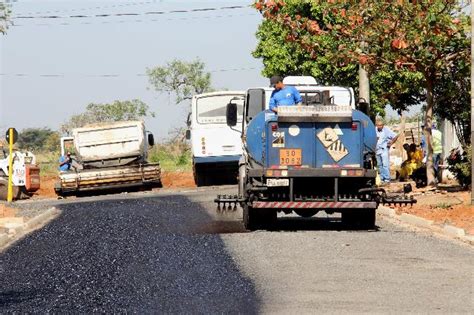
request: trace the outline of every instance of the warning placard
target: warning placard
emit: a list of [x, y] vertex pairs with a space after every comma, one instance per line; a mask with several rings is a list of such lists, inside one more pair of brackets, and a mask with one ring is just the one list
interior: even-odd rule
[[340, 161], [343, 158], [348, 154], [348, 150], [345, 147], [341, 140], [338, 139], [327, 148], [327, 150], [329, 154], [334, 160], [336, 162]]
[[318, 133], [317, 136], [318, 138], [324, 146], [325, 147], [327, 148], [328, 147], [333, 143], [338, 140], [338, 136], [334, 130], [332, 128], [328, 127]]
[[272, 135], [273, 138], [272, 143], [272, 147], [283, 148], [285, 147], [285, 133], [283, 132], [273, 132]]
[[317, 137], [321, 142], [326, 149], [329, 154], [335, 162], [339, 162], [343, 158], [349, 153], [347, 149], [339, 138], [339, 135], [343, 135], [342, 131], [338, 125], [336, 125], [335, 128], [328, 127], [324, 129], [317, 134]]

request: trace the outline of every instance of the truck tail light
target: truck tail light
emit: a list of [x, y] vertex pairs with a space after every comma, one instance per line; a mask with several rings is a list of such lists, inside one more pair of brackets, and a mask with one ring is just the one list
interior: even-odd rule
[[273, 131], [277, 131], [278, 127], [278, 125], [276, 124], [272, 124], [271, 127], [272, 132]]
[[352, 123], [352, 126], [351, 127], [353, 131], [356, 131], [358, 128], [357, 123]]

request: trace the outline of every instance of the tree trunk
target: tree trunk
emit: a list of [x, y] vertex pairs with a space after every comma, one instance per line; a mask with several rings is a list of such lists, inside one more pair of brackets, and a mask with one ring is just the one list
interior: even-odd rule
[[359, 100], [362, 99], [369, 104], [369, 115], [370, 117], [372, 111], [370, 108], [370, 85], [368, 73], [364, 67], [362, 66], [364, 65], [359, 64], [359, 73], [358, 71], [359, 79]]
[[425, 114], [424, 132], [426, 145], [427, 157], [426, 165], [427, 179], [427, 183], [429, 186], [433, 186], [436, 184], [434, 167], [433, 158], [432, 133], [431, 133], [433, 122], [433, 107], [434, 103], [433, 94], [433, 81], [429, 78], [426, 79], [427, 98], [427, 102]]
[[397, 141], [397, 151], [400, 152], [400, 156], [402, 159], [402, 161], [404, 161], [408, 158], [407, 155], [406, 151], [404, 150], [403, 145], [405, 144], [406, 138], [405, 132], [406, 128], [406, 120], [405, 115], [401, 112], [400, 118], [399, 137]]

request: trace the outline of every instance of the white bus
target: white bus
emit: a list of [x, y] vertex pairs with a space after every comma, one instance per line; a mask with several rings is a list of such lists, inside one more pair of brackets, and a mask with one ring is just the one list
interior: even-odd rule
[[[238, 162], [242, 154], [241, 137], [241, 130], [243, 107], [245, 91], [220, 91], [196, 95], [192, 98], [192, 104], [191, 113], [188, 119], [188, 126], [187, 139], [191, 140], [193, 163], [193, 171], [195, 182], [197, 186], [203, 186], [228, 183], [236, 183], [238, 172]], [[232, 127], [227, 126], [226, 121], [226, 106], [231, 102], [237, 104], [239, 114], [236, 126]]]

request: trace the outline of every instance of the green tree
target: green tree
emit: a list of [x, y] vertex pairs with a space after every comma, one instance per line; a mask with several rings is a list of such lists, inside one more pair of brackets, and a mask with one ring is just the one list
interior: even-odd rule
[[[297, 42], [296, 34], [293, 30], [277, 19], [269, 17], [263, 20], [257, 32], [258, 45], [252, 55], [257, 58], [262, 58], [264, 66], [262, 73], [266, 78], [275, 74], [286, 75], [310, 75], [316, 78], [319, 83], [325, 85], [334, 85], [351, 86], [358, 92], [358, 62], [352, 62], [348, 59], [335, 61], [331, 54], [340, 50], [344, 45], [344, 41], [335, 38], [329, 34], [312, 38], [312, 42]], [[389, 104], [396, 110], [400, 112], [417, 103], [423, 98], [423, 90], [420, 80], [421, 75], [407, 71], [400, 71], [387, 66], [371, 74], [371, 103], [374, 114], [383, 115], [385, 107]], [[312, 16], [316, 19], [324, 19], [327, 13], [323, 10], [325, 4], [312, 4], [302, 1], [289, 0], [280, 9], [279, 14], [292, 17], [304, 24], [305, 16]], [[321, 26], [329, 30], [330, 26]]]
[[147, 69], [147, 73], [150, 83], [155, 90], [159, 92], [167, 92], [167, 93], [176, 95], [176, 103], [178, 104], [186, 100], [191, 99], [194, 94], [199, 94], [212, 91], [211, 84], [211, 73], [204, 71], [205, 64], [198, 59], [191, 62], [187, 62], [175, 59], [164, 66], [160, 66], [149, 69]]
[[61, 132], [69, 134], [73, 128], [83, 127], [88, 124], [100, 122], [139, 120], [149, 116], [153, 117], [156, 115], [149, 110], [149, 106], [143, 102], [137, 99], [129, 101], [114, 101], [113, 103], [99, 104], [92, 103], [86, 106], [86, 112], [71, 116], [67, 122], [61, 126]]
[[18, 139], [17, 143], [19, 148], [23, 150], [40, 151], [47, 151], [51, 148], [46, 145], [48, 139], [54, 135], [58, 133], [48, 128], [27, 128], [19, 132]]
[[54, 152], [56, 153], [60, 151], [60, 143], [61, 137], [59, 133], [60, 132], [54, 132], [50, 134], [46, 139], [43, 146], [43, 150], [47, 151], [48, 152]]
[[[337, 64], [357, 62], [365, 66], [371, 72], [388, 67], [402, 71], [411, 71], [420, 75], [422, 84], [426, 92], [425, 127], [425, 134], [428, 149], [427, 170], [428, 184], [435, 184], [432, 154], [431, 128], [433, 119], [435, 85], [444, 73], [451, 70], [455, 64], [468, 60], [470, 41], [468, 31], [470, 20], [463, 12], [457, 0], [381, 1], [329, 1], [325, 2], [307, 1], [298, 1], [303, 7], [299, 14], [291, 15], [285, 12], [285, 1], [256, 1], [256, 8], [262, 12], [265, 18], [274, 20], [283, 25], [291, 31], [291, 36], [287, 39], [297, 43], [315, 56], [323, 55]], [[321, 38], [329, 38], [340, 43], [337, 51], [321, 49]]]
[[471, 123], [470, 100], [471, 96], [470, 91], [470, 74], [471, 68], [470, 63], [466, 63], [465, 61], [461, 61], [448, 70], [443, 72], [436, 80], [434, 87], [434, 111], [437, 116], [442, 119], [446, 119], [452, 123], [456, 131], [457, 136], [466, 151], [471, 141], [470, 137], [471, 127]]
[[5, 34], [8, 27], [9, 20], [10, 14], [10, 10], [6, 3], [0, 2], [0, 32], [1, 34]]

